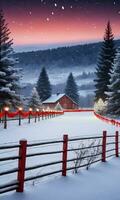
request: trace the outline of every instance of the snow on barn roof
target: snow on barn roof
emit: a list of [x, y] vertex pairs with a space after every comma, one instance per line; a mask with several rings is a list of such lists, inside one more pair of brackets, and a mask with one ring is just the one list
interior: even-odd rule
[[68, 96], [66, 94], [62, 94], [58, 93], [60, 94], [55, 94], [51, 96], [51, 97], [44, 101], [43, 100], [43, 104], [46, 103], [55, 103], [64, 96], [66, 96], [70, 99], [71, 99], [71, 101], [75, 103], [77, 106], [78, 104], [77, 103]]
[[66, 94], [55, 94], [53, 95], [49, 98], [46, 100], [42, 102], [44, 103], [55, 103], [56, 102]]

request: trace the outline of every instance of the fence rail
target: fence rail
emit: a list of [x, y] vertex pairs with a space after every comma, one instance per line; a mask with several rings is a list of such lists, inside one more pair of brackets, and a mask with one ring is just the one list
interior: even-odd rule
[[[111, 157], [114, 156], [118, 157], [119, 155], [119, 135], [118, 131], [113, 135], [107, 135], [107, 131], [103, 131], [103, 135], [101, 136], [70, 138], [69, 139], [68, 135], [64, 135], [62, 140], [56, 140], [44, 142], [31, 143], [27, 143], [27, 141], [26, 140], [22, 140], [16, 145], [10, 145], [0, 146], [0, 151], [2, 151], [8, 149], [13, 149], [17, 152], [17, 156], [9, 156], [9, 152], [7, 150], [7, 157], [2, 157], [0, 158], [0, 162], [2, 162], [10, 160], [16, 160], [17, 165], [18, 167], [10, 169], [3, 171], [0, 172], [0, 176], [8, 176], [9, 174], [13, 174], [17, 173], [16, 178], [16, 180], [12, 181], [12, 182], [1, 185], [0, 186], [0, 194], [15, 190], [18, 192], [23, 192], [24, 190], [24, 186], [25, 182], [26, 182], [55, 174], [61, 173], [63, 175], [61, 176], [66, 176], [68, 171], [72, 170], [76, 173], [78, 169], [85, 167], [88, 169], [90, 165], [101, 161], [106, 163], [106, 159]], [[32, 159], [36, 156], [41, 156], [52, 155], [60, 155], [60, 158], [55, 160], [50, 159], [52, 160], [46, 162], [44, 161], [41, 163], [28, 166], [27, 165], [26, 163], [28, 158], [32, 158]], [[49, 166], [55, 166], [57, 167], [56, 169], [53, 169], [49, 171], [45, 171], [44, 173], [36, 175], [31, 175], [31, 176], [24, 174], [27, 172], [47, 167]], [[44, 151], [43, 147], [48, 144], [51, 145], [55, 144], [58, 145], [62, 146], [62, 150], [56, 150]], [[28, 150], [38, 146], [41, 147], [37, 152], [29, 152]], [[77, 146], [76, 142], [81, 142], [81, 146], [75, 147]], [[57, 165], [59, 165], [60, 163], [60, 168], [58, 168]], [[70, 147], [71, 143], [74, 147]], [[97, 144], [95, 143], [97, 140]]]

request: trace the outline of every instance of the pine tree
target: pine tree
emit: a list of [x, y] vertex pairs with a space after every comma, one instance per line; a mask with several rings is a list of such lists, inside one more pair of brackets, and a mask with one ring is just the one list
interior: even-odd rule
[[107, 109], [107, 113], [110, 114], [115, 115], [119, 115], [120, 117], [120, 48], [119, 48], [116, 56], [113, 68], [113, 73], [112, 73], [109, 87], [110, 91], [108, 94], [109, 95]]
[[19, 86], [19, 80], [18, 71], [14, 66], [16, 63], [16, 59], [13, 58], [13, 51], [12, 47], [13, 41], [14, 40], [10, 39], [10, 32], [8, 26], [5, 21], [4, 17], [3, 12], [4, 11], [0, 10], [0, 105], [1, 109], [3, 106], [11, 106], [15, 107], [19, 105], [20, 103], [20, 98], [18, 94], [17, 94]]
[[113, 64], [116, 52], [115, 46], [114, 43], [114, 37], [112, 33], [112, 29], [109, 21], [107, 24], [107, 26], [105, 32], [104, 40], [100, 54], [98, 60], [98, 62], [96, 70], [96, 74], [95, 85], [96, 89], [95, 94], [95, 101], [99, 101], [97, 100], [102, 99], [104, 101], [106, 100], [108, 96], [106, 92], [110, 91], [109, 90], [108, 86], [110, 83], [110, 76], [112, 69]]
[[42, 68], [42, 70], [39, 77], [37, 84], [37, 87], [36, 88], [40, 98], [42, 102], [49, 98], [51, 95], [52, 90], [51, 87], [49, 79], [45, 68]]
[[36, 108], [41, 109], [42, 105], [42, 104], [37, 91], [36, 88], [33, 88], [30, 100], [29, 104], [29, 108], [30, 107], [34, 110], [38, 109]]
[[77, 103], [79, 103], [79, 99], [78, 90], [77, 86], [72, 73], [70, 73], [68, 77], [65, 89], [65, 94], [71, 98], [71, 99]]

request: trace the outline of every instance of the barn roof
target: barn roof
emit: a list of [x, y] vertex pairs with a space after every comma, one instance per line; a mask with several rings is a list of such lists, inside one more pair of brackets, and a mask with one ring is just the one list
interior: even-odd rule
[[53, 95], [49, 98], [46, 100], [42, 102], [44, 103], [55, 103], [56, 102], [66, 94], [55, 94]]
[[68, 96], [65, 94], [55, 94], [53, 95], [49, 98], [47, 100], [43, 101], [43, 105], [45, 103], [55, 103], [64, 96], [66, 96], [70, 99], [72, 100], [70, 101], [72, 101], [77, 105], [79, 105]]

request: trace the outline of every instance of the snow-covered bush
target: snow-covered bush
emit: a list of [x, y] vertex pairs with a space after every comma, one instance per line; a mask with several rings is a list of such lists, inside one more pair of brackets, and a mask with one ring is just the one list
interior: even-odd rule
[[97, 113], [101, 114], [105, 114], [106, 113], [107, 105], [107, 101], [104, 102], [102, 99], [99, 99], [96, 103], [95, 101], [94, 107], [94, 111]]

